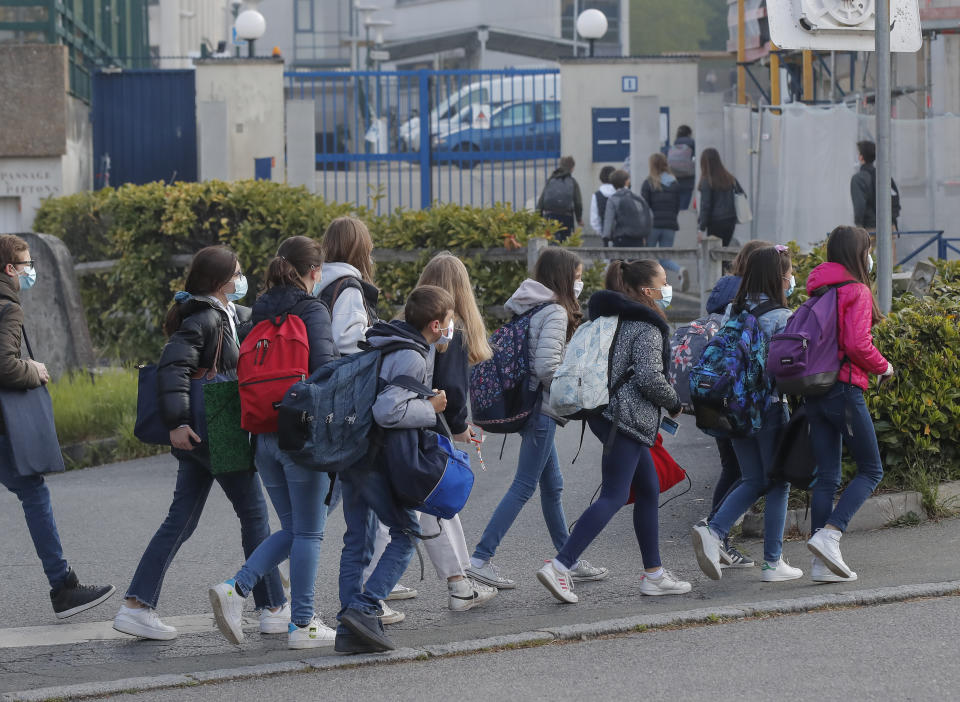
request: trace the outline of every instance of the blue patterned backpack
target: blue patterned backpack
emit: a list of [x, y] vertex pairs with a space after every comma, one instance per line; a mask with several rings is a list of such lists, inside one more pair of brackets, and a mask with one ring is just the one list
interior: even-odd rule
[[528, 340], [531, 317], [550, 303], [546, 303], [514, 317], [491, 335], [489, 341], [494, 353], [492, 358], [472, 366], [469, 385], [472, 421], [486, 432], [507, 434], [520, 431], [529, 419], [539, 411], [541, 400], [540, 386], [530, 382], [531, 369], [529, 361]]
[[689, 381], [690, 395], [698, 427], [711, 436], [729, 438], [753, 436], [760, 430], [764, 414], [771, 404], [774, 394], [774, 380], [765, 372], [769, 341], [759, 325], [759, 317], [782, 306], [770, 300], [751, 310], [734, 310], [730, 318], [705, 347], [699, 361], [690, 372]]

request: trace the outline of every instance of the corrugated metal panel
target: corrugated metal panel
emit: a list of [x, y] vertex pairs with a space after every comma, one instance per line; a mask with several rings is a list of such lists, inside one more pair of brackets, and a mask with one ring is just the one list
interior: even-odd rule
[[195, 71], [191, 70], [126, 70], [118, 72], [98, 72], [94, 78], [93, 114], [94, 130], [95, 187], [116, 186], [125, 183], [141, 184], [156, 181], [195, 181], [197, 177], [197, 152]]

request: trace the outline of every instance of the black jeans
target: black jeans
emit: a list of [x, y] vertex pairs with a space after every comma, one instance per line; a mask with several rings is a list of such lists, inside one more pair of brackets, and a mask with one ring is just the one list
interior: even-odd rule
[[718, 477], [713, 494], [711, 512], [708, 519], [712, 519], [726, 495], [739, 484], [741, 477], [741, 472], [738, 460], [731, 440], [726, 438], [715, 438], [721, 462], [721, 471]]
[[723, 247], [729, 246], [734, 234], [737, 223], [736, 219], [713, 222], [709, 223], [707, 227], [707, 235], [721, 239]]
[[561, 225], [553, 235], [553, 242], [560, 244], [572, 235], [575, 229], [575, 219], [572, 213], [563, 214], [546, 212], [542, 214], [546, 218], [557, 222]]

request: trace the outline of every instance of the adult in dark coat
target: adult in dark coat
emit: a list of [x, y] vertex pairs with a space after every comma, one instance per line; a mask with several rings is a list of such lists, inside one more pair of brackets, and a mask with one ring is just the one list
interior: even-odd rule
[[[115, 589], [112, 585], [84, 586], [79, 583], [78, 577], [64, 558], [47, 486], [42, 476], [34, 474], [21, 475], [16, 465], [6, 427], [0, 413], [0, 482], [20, 500], [29, 532], [49, 583], [51, 602], [57, 619], [66, 618], [100, 604], [112, 595]], [[14, 235], [1, 235], [0, 240], [0, 365], [0, 386], [5, 390], [30, 390], [50, 381], [49, 373], [43, 363], [20, 357], [24, 315], [20, 302], [20, 293], [33, 285], [37, 276], [27, 242]]]

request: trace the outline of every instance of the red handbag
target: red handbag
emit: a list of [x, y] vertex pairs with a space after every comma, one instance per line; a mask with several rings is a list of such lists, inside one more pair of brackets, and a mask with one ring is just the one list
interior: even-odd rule
[[[680, 466], [663, 446], [662, 436], [658, 433], [654, 446], [650, 450], [659, 481], [661, 493], [665, 492], [681, 482], [687, 478], [686, 471]], [[635, 500], [632, 485], [626, 505], [632, 504]]]

